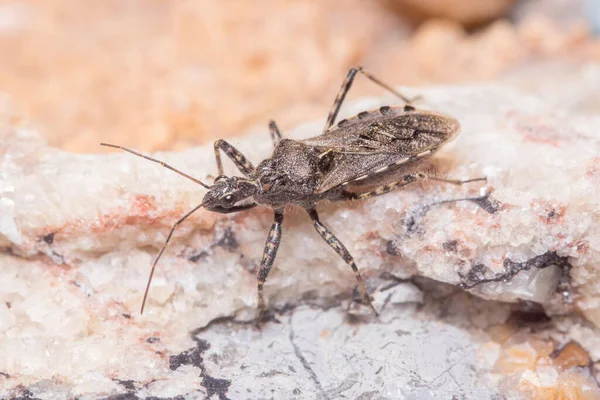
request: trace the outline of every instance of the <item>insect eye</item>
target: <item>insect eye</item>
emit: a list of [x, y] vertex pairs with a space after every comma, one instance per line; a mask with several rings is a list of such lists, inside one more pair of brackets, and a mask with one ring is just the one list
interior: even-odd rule
[[232, 206], [234, 203], [234, 199], [233, 195], [229, 194], [230, 195], [227, 195], [222, 198], [221, 199], [221, 206], [228, 208]]

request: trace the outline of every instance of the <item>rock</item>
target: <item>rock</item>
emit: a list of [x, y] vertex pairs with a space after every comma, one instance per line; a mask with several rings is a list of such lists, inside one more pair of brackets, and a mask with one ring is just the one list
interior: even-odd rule
[[430, 18], [441, 18], [456, 21], [462, 24], [471, 26], [480, 24], [506, 15], [516, 2], [515, 0], [490, 0], [480, 1], [474, 0], [468, 1], [428, 0], [390, 0], [390, 3], [395, 3], [402, 15], [407, 15], [414, 19], [419, 20]]
[[[593, 357], [600, 352], [598, 338], [600, 291], [598, 279], [600, 252], [600, 147], [597, 88], [600, 83], [600, 67], [592, 64], [572, 69], [569, 79], [552, 86], [535, 83], [553, 70], [543, 66], [525, 80], [513, 79], [500, 84], [425, 88], [409, 92], [425, 97], [418, 106], [446, 113], [460, 119], [463, 133], [435, 157], [438, 173], [456, 178], [488, 177], [486, 185], [476, 182], [458, 187], [432, 182], [403, 189], [367, 202], [320, 206], [321, 218], [353, 253], [382, 314], [378, 321], [367, 313], [346, 313], [340, 304], [349, 302], [355, 282], [351, 270], [318, 236], [303, 212], [287, 213], [282, 244], [264, 291], [281, 324], [267, 323], [261, 333], [249, 327], [256, 304], [256, 271], [273, 214], [265, 208], [223, 216], [200, 210], [178, 228], [157, 270], [144, 316], [138, 311], [149, 268], [172, 223], [202, 200], [204, 189], [154, 163], [123, 153], [104, 155], [74, 155], [47, 146], [31, 128], [2, 120], [0, 155], [0, 323], [1, 329], [0, 396], [51, 393], [98, 397], [130, 392], [140, 397], [211, 396], [257, 399], [271, 388], [285, 398], [332, 398], [342, 393], [350, 397], [445, 398], [460, 392], [467, 398], [490, 398], [501, 386], [518, 389], [520, 381], [542, 389], [562, 381], [562, 370], [535, 370], [546, 356], [522, 329], [502, 343], [490, 344], [486, 329], [506, 322], [511, 312], [503, 302], [539, 301], [558, 325], [539, 340], [552, 344], [576, 341]], [[177, 153], [162, 153], [155, 156], [205, 181], [215, 174], [212, 145]], [[234, 142], [254, 163], [267, 156], [272, 146], [267, 133], [260, 131]], [[347, 115], [396, 102], [389, 97], [364, 99], [346, 108]], [[320, 132], [322, 121], [301, 126], [285, 136], [304, 137]], [[493, 371], [497, 359], [509, 360], [501, 365], [523, 365], [504, 380]], [[525, 352], [536, 356], [525, 364], [514, 358]], [[427, 282], [403, 283], [412, 276], [427, 277]], [[587, 325], [575, 316], [578, 309], [593, 325]], [[465, 295], [461, 285], [480, 298]], [[446, 202], [461, 197], [470, 201]]]
[[[220, 379], [227, 378], [229, 385], [227, 393], [231, 398], [263, 398], [268, 397], [296, 399], [331, 399], [341, 396], [348, 398], [373, 398], [377, 395], [392, 399], [446, 399], [457, 393], [462, 393], [468, 398], [491, 398], [497, 391], [477, 384], [479, 380], [473, 369], [476, 364], [473, 338], [464, 330], [446, 323], [418, 320], [415, 316], [413, 307], [398, 308], [392, 319], [357, 327], [344, 322], [344, 312], [339, 309], [322, 312], [312, 309], [300, 308], [282, 324], [273, 324], [259, 334], [248, 328], [234, 329], [235, 335], [229, 335], [234, 327], [227, 325], [197, 335], [199, 343], [211, 343], [217, 350], [209, 349], [205, 354], [205, 369]], [[273, 382], [277, 382], [276, 392], [272, 394]], [[270, 346], [271, 350], [265, 353], [264, 349]]]
[[592, 363], [593, 363], [585, 349], [584, 349], [576, 342], [570, 342], [565, 346], [560, 351], [554, 358], [553, 362], [558, 368], [563, 369], [568, 369], [576, 367], [586, 367]]

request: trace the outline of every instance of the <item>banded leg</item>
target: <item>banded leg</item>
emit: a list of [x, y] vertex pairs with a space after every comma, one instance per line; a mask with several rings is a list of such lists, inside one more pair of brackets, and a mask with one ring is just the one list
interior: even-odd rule
[[427, 179], [458, 185], [476, 181], [486, 181], [488, 178], [476, 178], [465, 180], [461, 180], [449, 179], [432, 176], [427, 175], [423, 173], [416, 173], [403, 176], [403, 180], [381, 186], [372, 191], [360, 193], [347, 192], [347, 191], [342, 192], [342, 200], [362, 200], [367, 199], [388, 193], [394, 189], [408, 185], [408, 184]]
[[276, 210], [274, 216], [274, 221], [269, 232], [266, 242], [260, 267], [257, 276], [258, 313], [256, 323], [259, 324], [266, 309], [266, 305], [264, 300], [263, 291], [264, 284], [271, 269], [276, 256], [281, 239], [282, 233], [283, 211]]
[[313, 223], [315, 228], [319, 234], [333, 250], [335, 250], [352, 269], [358, 284], [362, 297], [362, 302], [370, 307], [377, 316], [378, 313], [372, 304], [370, 296], [369, 296], [365, 286], [364, 281], [358, 269], [352, 256], [338, 238], [335, 237], [331, 231], [320, 222], [318, 214], [315, 209], [306, 209]]
[[220, 154], [219, 150], [223, 151], [234, 163], [239, 170], [247, 177], [249, 177], [254, 173], [255, 169], [251, 162], [238, 150], [223, 139], [218, 139], [220, 140], [215, 141], [214, 146], [215, 157], [217, 165], [218, 171], [218, 175], [221, 176], [223, 175], [223, 168]]
[[361, 73], [374, 83], [386, 89], [401, 99], [404, 103], [408, 104], [412, 103], [415, 99], [410, 99], [383, 82], [376, 78], [359, 66], [360, 67], [354, 67], [350, 69], [340, 89], [331, 109], [326, 123], [323, 132], [324, 133], [333, 125], [343, 102], [355, 78], [357, 73]]
[[282, 138], [280, 131], [277, 126], [275, 122], [276, 121], [271, 120], [269, 123], [269, 129], [273, 144], [274, 148]]

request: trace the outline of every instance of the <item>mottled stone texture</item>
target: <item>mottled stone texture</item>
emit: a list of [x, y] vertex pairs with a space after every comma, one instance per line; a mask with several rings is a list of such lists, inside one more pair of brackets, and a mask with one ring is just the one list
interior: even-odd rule
[[[600, 118], [600, 67], [591, 64], [578, 69], [571, 79], [546, 86], [536, 73], [495, 85], [421, 88], [409, 92], [425, 96], [418, 106], [450, 114], [462, 122], [462, 135], [440, 152], [432, 166], [441, 175], [458, 178], [487, 176], [488, 180], [457, 187], [439, 183], [416, 185], [367, 202], [320, 206], [321, 217], [354, 255], [382, 314], [379, 320], [349, 304], [355, 279], [350, 269], [319, 237], [303, 212], [289, 212], [285, 221], [283, 243], [264, 291], [280, 323], [270, 322], [259, 332], [246, 323], [253, 318], [256, 301], [255, 275], [272, 215], [266, 208], [223, 217], [201, 210], [179, 227], [157, 271], [143, 317], [138, 311], [149, 267], [171, 224], [202, 199], [204, 189], [157, 165], [121, 152], [102, 156], [69, 154], [47, 146], [32, 129], [14, 125], [7, 116], [1, 124], [0, 164], [0, 394], [66, 397], [93, 398], [121, 394], [175, 398], [334, 398], [342, 394], [350, 398], [491, 398], [501, 381], [490, 372], [501, 355], [501, 344], [487, 345], [495, 351], [485, 353], [489, 326], [505, 323], [512, 307], [494, 300], [513, 302], [525, 300], [541, 303], [554, 318], [545, 340], [562, 343], [575, 338], [597, 362], [600, 348], [596, 335], [600, 320]], [[204, 180], [215, 171], [211, 145], [178, 153], [162, 153], [155, 156]], [[233, 142], [255, 163], [268, 155], [272, 144], [265, 129]], [[399, 282], [414, 275], [448, 283], [446, 297], [426, 295], [441, 284], [413, 285]], [[345, 109], [346, 115], [395, 102], [390, 97], [362, 100]], [[304, 124], [285, 136], [302, 137], [319, 133], [323, 122]], [[522, 377], [501, 386], [520, 389]], [[527, 378], [539, 386], [551, 382], [546, 378]], [[468, 288], [483, 300], [466, 295], [456, 285]], [[469, 201], [438, 203], [457, 198], [479, 198]], [[575, 318], [577, 311], [590, 322]]]

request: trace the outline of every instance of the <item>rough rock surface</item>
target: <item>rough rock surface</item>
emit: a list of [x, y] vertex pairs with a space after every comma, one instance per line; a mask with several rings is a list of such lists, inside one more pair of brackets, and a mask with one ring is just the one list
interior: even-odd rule
[[[514, 347], [489, 343], [488, 327], [506, 322], [511, 306], [472, 297], [451, 285], [446, 298], [421, 296], [428, 291], [400, 281], [414, 275], [469, 288], [479, 297], [505, 301], [529, 300], [543, 304], [550, 314], [563, 314], [544, 338], [560, 344], [576, 339], [590, 355], [592, 364], [599, 359], [600, 289], [598, 282], [600, 251], [600, 96], [600, 66], [586, 64], [569, 82], [551, 86], [520, 78], [508, 84], [425, 88], [410, 93], [425, 96], [419, 106], [453, 115], [462, 122], [462, 134], [436, 157], [438, 173], [457, 178], [487, 176], [488, 182], [457, 187], [436, 183], [417, 185], [365, 202], [320, 207], [322, 219], [340, 238], [355, 257], [382, 314], [378, 321], [349, 302], [355, 280], [349, 268], [321, 241], [302, 211], [288, 213], [278, 258], [264, 290], [270, 304], [279, 309], [280, 324], [268, 323], [260, 333], [249, 326], [256, 303], [255, 273], [273, 215], [263, 209], [223, 217], [201, 210], [179, 227], [153, 281], [146, 313], [140, 317], [138, 309], [150, 264], [173, 222], [201, 200], [205, 190], [157, 165], [121, 152], [102, 156], [69, 154], [49, 147], [30, 129], [3, 118], [0, 147], [0, 334], [0, 397], [29, 395], [41, 398], [94, 398], [129, 392], [131, 396], [238, 398], [416, 398], [491, 398], [502, 388], [518, 389], [526, 377], [529, 386], [553, 388], [560, 376], [541, 369], [517, 370], [516, 382], [493, 377], [504, 350]], [[211, 145], [178, 153], [154, 154], [203, 180], [215, 172]], [[267, 132], [255, 132], [234, 144], [255, 162], [269, 155], [271, 144]], [[346, 108], [346, 115], [396, 102], [389, 97], [363, 100]], [[303, 125], [285, 135], [302, 138], [320, 132], [322, 122]], [[448, 199], [482, 197], [478, 200], [435, 204]], [[579, 310], [589, 323], [571, 316]], [[345, 317], [345, 306], [354, 311]]]

